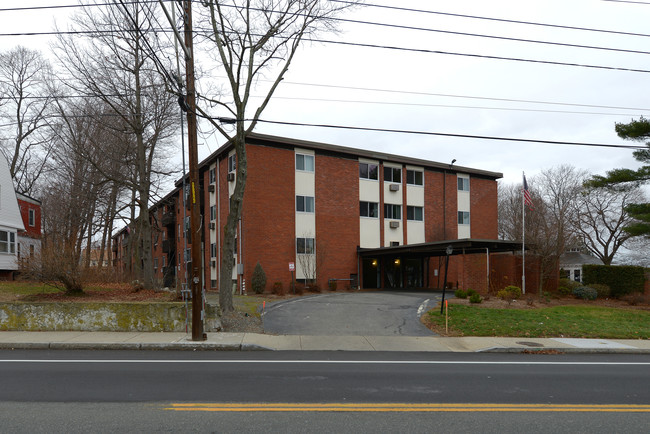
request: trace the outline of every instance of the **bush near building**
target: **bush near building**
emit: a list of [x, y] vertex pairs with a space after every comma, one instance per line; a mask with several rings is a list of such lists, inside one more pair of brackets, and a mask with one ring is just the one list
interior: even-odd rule
[[603, 284], [610, 287], [610, 295], [616, 298], [620, 298], [626, 295], [638, 292], [640, 293], [644, 292], [645, 278], [645, 271], [644, 267], [634, 266], [612, 266], [587, 264], [583, 266], [583, 285], [588, 286], [595, 284]]

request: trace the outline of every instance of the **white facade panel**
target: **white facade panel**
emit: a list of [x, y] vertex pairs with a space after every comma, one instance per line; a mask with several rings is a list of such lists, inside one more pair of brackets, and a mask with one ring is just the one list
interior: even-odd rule
[[459, 180], [458, 185], [463, 182], [467, 189], [463, 190], [459, 187], [457, 191], [457, 209], [459, 212], [462, 211], [470, 213], [470, 224], [458, 224], [458, 238], [460, 239], [471, 238], [471, 225], [470, 192], [469, 188], [470, 182], [470, 176], [466, 174], [458, 174], [457, 177]]
[[359, 244], [361, 248], [380, 248], [380, 218], [360, 218], [360, 244]]
[[376, 202], [379, 203], [380, 196], [380, 192], [379, 188], [380, 184], [378, 181], [361, 179], [359, 181], [359, 196], [360, 201]]
[[425, 202], [424, 201], [424, 188], [420, 186], [407, 185], [407, 198], [406, 196], [407, 205], [412, 206], [424, 206]]
[[425, 227], [424, 222], [420, 221], [407, 221], [407, 244], [425, 243]]
[[[295, 187], [294, 196], [305, 196], [314, 197], [314, 212], [300, 212], [296, 210], [296, 201], [294, 198], [295, 224], [295, 238], [314, 238], [314, 250], [317, 250], [315, 219], [315, 214], [317, 207], [317, 199], [315, 196], [315, 154], [313, 150], [307, 150], [295, 148], [295, 155], [310, 156], [314, 159], [308, 163], [303, 161], [304, 167], [302, 169], [297, 166], [297, 156], [294, 162], [296, 164], [295, 177]], [[316, 253], [312, 254], [298, 254], [296, 249], [296, 279], [316, 278], [315, 273], [315, 269]], [[294, 240], [294, 248], [297, 248], [297, 240]]]

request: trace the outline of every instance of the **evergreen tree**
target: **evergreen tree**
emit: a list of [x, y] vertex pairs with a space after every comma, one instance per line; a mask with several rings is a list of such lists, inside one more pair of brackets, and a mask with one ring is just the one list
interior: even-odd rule
[[[615, 129], [619, 137], [628, 140], [645, 143], [646, 148], [634, 151], [634, 156], [636, 160], [642, 162], [643, 166], [637, 170], [622, 168], [614, 169], [607, 172], [605, 176], [598, 175], [593, 177], [588, 181], [587, 185], [591, 187], [599, 187], [614, 186], [624, 184], [640, 185], [650, 182], [650, 120], [641, 117], [639, 120], [633, 120], [629, 123], [616, 123]], [[643, 203], [639, 204], [630, 204], [624, 210], [637, 221], [626, 226], [625, 230], [634, 236], [644, 236], [650, 238], [650, 203]]]

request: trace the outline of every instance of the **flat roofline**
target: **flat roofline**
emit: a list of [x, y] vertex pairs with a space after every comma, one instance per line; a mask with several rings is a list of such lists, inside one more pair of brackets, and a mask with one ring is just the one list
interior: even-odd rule
[[[455, 165], [400, 155], [367, 150], [331, 144], [277, 136], [252, 132], [247, 135], [246, 142], [264, 142], [280, 144], [303, 148], [333, 152], [350, 155], [356, 158], [364, 158], [374, 160], [388, 161], [393, 162], [439, 170], [448, 170], [453, 172], [473, 174], [494, 179], [498, 179], [503, 177], [502, 173]], [[199, 164], [199, 168], [201, 168], [232, 147], [231, 141], [228, 141], [205, 159]]]

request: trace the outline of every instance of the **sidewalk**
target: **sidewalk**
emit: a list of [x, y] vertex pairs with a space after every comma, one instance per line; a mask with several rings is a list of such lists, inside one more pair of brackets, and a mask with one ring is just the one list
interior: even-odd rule
[[209, 333], [206, 341], [194, 342], [189, 334], [183, 333], [96, 332], [30, 332], [0, 331], [0, 349], [135, 350], [216, 350], [247, 351], [253, 350], [336, 351], [398, 351], [421, 352], [502, 352], [547, 351], [552, 350], [568, 353], [636, 353], [650, 354], [650, 340], [579, 339], [557, 338], [510, 338], [488, 337], [419, 337], [397, 336], [324, 336], [272, 335], [248, 333]]

